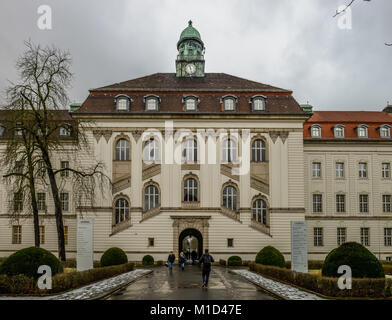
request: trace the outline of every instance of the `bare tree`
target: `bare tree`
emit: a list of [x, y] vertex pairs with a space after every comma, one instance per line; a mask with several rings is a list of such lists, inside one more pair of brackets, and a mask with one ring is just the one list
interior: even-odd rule
[[[335, 17], [345, 12], [348, 8], [352, 6], [356, 0], [350, 0], [350, 2], [341, 10], [336, 10], [335, 14], [332, 16]], [[386, 46], [392, 46], [392, 43], [385, 43]], [[362, 0], [365, 1], [369, 2], [372, 0]]]
[[69, 167], [60, 168], [55, 164], [59, 155], [81, 153], [88, 154], [89, 142], [86, 133], [90, 124], [86, 122], [82, 123], [70, 117], [68, 111], [63, 109], [69, 102], [67, 93], [72, 77], [70, 70], [71, 60], [70, 54], [53, 47], [43, 47], [26, 42], [26, 51], [17, 61], [16, 66], [20, 75], [20, 82], [10, 86], [7, 94], [15, 100], [21, 99], [25, 108], [21, 110], [9, 103], [9, 108], [15, 112], [30, 113], [33, 121], [23, 127], [28, 136], [32, 136], [48, 178], [54, 205], [58, 239], [58, 248], [60, 260], [66, 260], [63, 220], [63, 212], [59, 186], [62, 173], [67, 172], [72, 174], [74, 189], [81, 193], [76, 199], [81, 199], [94, 203], [98, 185], [103, 196], [104, 186], [110, 184], [110, 180], [104, 172], [104, 168], [102, 162], [74, 164], [73, 168]]

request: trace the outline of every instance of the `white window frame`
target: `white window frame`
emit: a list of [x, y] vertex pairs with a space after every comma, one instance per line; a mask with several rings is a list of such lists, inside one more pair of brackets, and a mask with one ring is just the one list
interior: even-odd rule
[[183, 201], [186, 202], [197, 202], [199, 201], [198, 194], [198, 182], [195, 178], [189, 177], [191, 178], [187, 178], [184, 182], [184, 196]]
[[189, 138], [185, 140], [184, 145], [184, 161], [188, 163], [194, 163], [198, 161], [198, 149], [197, 140], [193, 138]]
[[237, 211], [237, 200], [238, 192], [236, 187], [231, 185], [224, 187], [223, 192], [223, 207], [224, 207], [232, 211]]
[[313, 213], [322, 213], [323, 211], [323, 207], [322, 194], [318, 193], [314, 193], [312, 196], [312, 203]]
[[312, 178], [317, 179], [321, 178], [321, 162], [312, 162]]
[[148, 97], [150, 98], [146, 98], [145, 107], [147, 112], [148, 111], [158, 111], [158, 106], [159, 100], [157, 98], [153, 97]]
[[391, 246], [392, 246], [392, 228], [384, 228], [384, 246], [388, 247]]
[[334, 128], [334, 137], [337, 138], [344, 138], [345, 136], [345, 127], [342, 125], [336, 125]]
[[337, 230], [337, 245], [340, 246], [345, 243], [347, 242], [347, 228], [345, 227], [338, 227]]
[[46, 193], [44, 192], [38, 192], [37, 195], [37, 207], [38, 211], [46, 211]]
[[60, 194], [60, 198], [62, 209], [64, 212], [68, 212], [69, 210], [69, 193], [67, 192], [63, 192], [61, 193]]
[[267, 226], [267, 205], [265, 200], [261, 199], [256, 199], [253, 203], [252, 210], [253, 216], [252, 214], [252, 219], [257, 222], [263, 225]]
[[60, 127], [60, 136], [63, 137], [70, 137], [71, 135], [71, 126], [69, 125], [64, 125]]
[[[61, 161], [60, 164], [61, 169], [69, 168], [69, 161]], [[60, 176], [63, 177], [69, 177], [69, 171], [61, 171]]]
[[382, 178], [385, 179], [390, 179], [391, 177], [391, 167], [390, 163], [382, 163]]
[[227, 163], [236, 162], [238, 158], [238, 154], [237, 141], [229, 137], [225, 139], [224, 138], [222, 152], [223, 152], [222, 159], [224, 163]]
[[360, 194], [359, 197], [359, 212], [362, 213], [369, 213], [369, 195], [367, 194]]
[[365, 162], [359, 162], [358, 165], [358, 170], [359, 178], [362, 179], [367, 179], [368, 177], [368, 164]]
[[159, 144], [156, 138], [149, 138], [151, 139], [147, 140], [145, 144], [143, 153], [144, 157], [144, 161], [148, 162], [159, 161], [160, 156], [159, 153]]
[[265, 97], [257, 96], [253, 98], [252, 99], [252, 110], [255, 111], [265, 111], [266, 107], [266, 99]]
[[129, 203], [127, 199], [123, 198], [117, 198], [115, 204], [115, 220], [114, 224], [116, 225], [120, 223], [121, 223], [129, 218]]
[[370, 228], [368, 227], [361, 227], [360, 230], [360, 240], [362, 245], [366, 246], [370, 246]]
[[336, 194], [336, 212], [339, 213], [345, 213], [346, 211], [346, 198], [345, 194]]
[[185, 100], [185, 110], [188, 111], [196, 111], [197, 109], [197, 103], [198, 99], [195, 97], [186, 97]]
[[266, 145], [264, 140], [262, 139], [257, 139], [253, 141], [252, 146], [252, 162], [266, 162]]
[[391, 206], [392, 208], [392, 198], [391, 194], [383, 194], [382, 197], [382, 202], [383, 212], [386, 213], [391, 213], [392, 211]]
[[344, 170], [344, 162], [336, 162], [335, 165], [335, 170], [336, 178], [339, 179], [343, 179], [345, 175]]
[[123, 138], [122, 138], [118, 140], [117, 140], [116, 144], [115, 161], [129, 161], [130, 157], [130, 145], [128, 140]]
[[313, 228], [314, 242], [314, 247], [322, 247], [324, 246], [323, 229], [322, 227], [315, 227]]
[[[311, 137], [314, 138], [321, 138], [322, 136], [322, 127], [320, 125], [316, 124], [315, 124], [310, 127]], [[318, 132], [317, 133], [317, 134], [314, 133]]]
[[388, 125], [383, 125], [379, 127], [379, 133], [381, 138], [386, 139], [391, 138], [391, 133], [390, 126]]
[[368, 138], [368, 127], [365, 125], [361, 125], [357, 127], [357, 134], [358, 138]]
[[153, 185], [149, 185], [145, 187], [144, 192], [145, 201], [144, 204], [144, 211], [146, 212], [151, 210], [157, 207], [159, 207], [159, 190], [157, 186]]

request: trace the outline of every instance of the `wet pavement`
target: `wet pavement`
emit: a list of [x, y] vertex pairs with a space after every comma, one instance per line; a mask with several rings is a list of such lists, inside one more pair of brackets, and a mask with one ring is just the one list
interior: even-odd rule
[[210, 276], [209, 285], [208, 289], [201, 288], [202, 283], [201, 274], [201, 267], [188, 265], [183, 272], [176, 264], [171, 272], [167, 267], [160, 267], [154, 268], [152, 273], [131, 284], [131, 285], [108, 298], [112, 300], [271, 300], [275, 299], [263, 291], [257, 286], [247, 281], [242, 277], [236, 274], [231, 273], [226, 269], [222, 267], [213, 267]]

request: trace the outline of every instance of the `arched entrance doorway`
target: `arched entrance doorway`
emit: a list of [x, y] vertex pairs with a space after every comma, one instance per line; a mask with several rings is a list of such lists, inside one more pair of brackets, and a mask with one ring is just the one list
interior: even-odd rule
[[189, 251], [190, 255], [192, 251], [196, 251], [198, 260], [201, 256], [203, 252], [203, 239], [202, 235], [198, 230], [194, 229], [187, 229], [183, 231], [182, 231], [179, 237], [179, 254], [182, 250], [186, 254], [189, 249]]

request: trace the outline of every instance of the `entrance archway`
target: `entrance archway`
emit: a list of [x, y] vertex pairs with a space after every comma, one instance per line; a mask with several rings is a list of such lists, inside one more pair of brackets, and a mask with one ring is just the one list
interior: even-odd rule
[[178, 242], [179, 254], [182, 250], [186, 255], [186, 250], [190, 250], [191, 253], [194, 249], [195, 250], [197, 254], [197, 258], [198, 260], [201, 256], [203, 252], [203, 237], [201, 233], [197, 230], [195, 229], [187, 229], [183, 231], [182, 231], [179, 237], [179, 244]]

